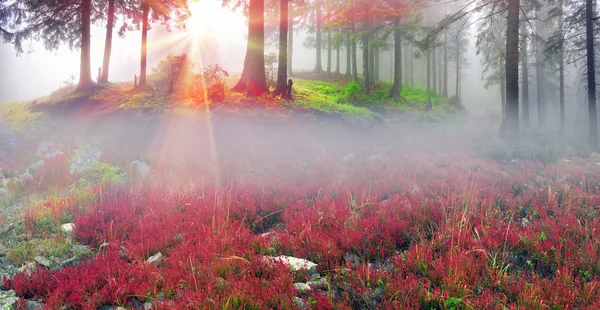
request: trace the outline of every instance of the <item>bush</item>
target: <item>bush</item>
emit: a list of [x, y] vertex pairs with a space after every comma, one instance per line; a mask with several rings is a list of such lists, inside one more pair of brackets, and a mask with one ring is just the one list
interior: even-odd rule
[[224, 100], [226, 91], [224, 79], [229, 76], [228, 72], [221, 67], [217, 63], [204, 68], [203, 74], [204, 78], [204, 83], [207, 92], [207, 96], [211, 101], [216, 102], [221, 102]]
[[346, 85], [342, 98], [344, 101], [354, 105], [358, 104], [363, 103], [367, 101], [367, 97], [363, 90], [361, 85], [355, 81], [352, 82]]

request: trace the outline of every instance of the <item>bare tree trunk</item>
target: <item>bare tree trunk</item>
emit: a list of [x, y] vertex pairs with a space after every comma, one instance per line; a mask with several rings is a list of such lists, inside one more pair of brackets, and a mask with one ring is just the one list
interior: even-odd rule
[[375, 82], [375, 49], [373, 44], [375, 36], [374, 34], [370, 36], [369, 41], [369, 57], [368, 61], [369, 75], [369, 80], [370, 84], [374, 84]]
[[379, 49], [376, 45], [374, 48], [374, 70], [373, 68], [374, 74], [374, 78], [375, 82], [379, 81], [380, 77], [380, 65], [379, 67], [380, 61], [380, 56]]
[[352, 46], [351, 41], [350, 34], [347, 34], [346, 39], [346, 69], [345, 76], [349, 79], [352, 75], [351, 70], [352, 72]]
[[336, 69], [335, 73], [336, 75], [340, 75], [340, 60], [341, 44], [338, 44], [336, 47]]
[[519, 88], [518, 79], [519, 53], [518, 49], [519, 41], [519, 0], [508, 0], [507, 33], [506, 62], [506, 93], [507, 107], [506, 116], [503, 121], [501, 136], [511, 142], [516, 143], [519, 139]]
[[522, 47], [521, 49], [522, 55], [521, 59], [522, 81], [522, 95], [523, 123], [525, 127], [529, 126], [530, 115], [529, 106], [529, 84], [528, 61], [528, 41], [527, 23], [523, 23], [522, 30], [522, 34], [523, 32], [521, 43]]
[[288, 23], [289, 25], [288, 16], [288, 12], [289, 0], [280, 0], [280, 23], [279, 44], [278, 67], [277, 84], [273, 94], [274, 96], [283, 95], [287, 92], [287, 51]]
[[445, 97], [449, 96], [448, 95], [448, 49], [447, 34], [445, 30], [444, 35], [444, 42], [443, 61], [444, 65], [443, 68], [443, 72], [444, 76], [443, 80], [442, 95]]
[[110, 62], [111, 53], [112, 45], [112, 37], [114, 21], [115, 7], [115, 0], [108, 0], [108, 12], [106, 30], [105, 44], [103, 62], [101, 77], [99, 82], [103, 83], [107, 83], [108, 81]]
[[94, 83], [91, 77], [91, 63], [90, 59], [91, 43], [91, 34], [90, 25], [92, 5], [91, 0], [82, 0], [81, 5], [81, 25], [82, 29], [80, 63], [80, 74], [77, 91], [88, 92], [93, 88]]
[[542, 27], [540, 19], [540, 7], [539, 4], [536, 8], [536, 15], [538, 19], [536, 21], [536, 31], [537, 35], [536, 44], [536, 64], [537, 100], [538, 122], [538, 127], [543, 128], [545, 124], [545, 70], [543, 46], [543, 42], [541, 38], [542, 32]]
[[321, 24], [322, 16], [321, 0], [316, 0], [316, 41], [316, 62], [315, 67], [313, 71], [318, 74], [322, 73], [321, 48], [322, 50], [322, 37]]
[[236, 85], [231, 90], [235, 92], [246, 92], [248, 96], [259, 96], [269, 91], [266, 83], [264, 55], [264, 0], [250, 0], [249, 5], [249, 29], [247, 49], [242, 72], [240, 79]]
[[593, 31], [594, 27], [593, 0], [586, 0], [586, 38], [587, 60], [588, 93], [589, 115], [589, 145], [591, 150], [598, 151], [597, 113], [596, 108], [596, 89], [595, 66], [594, 43], [594, 35]]
[[431, 91], [431, 57], [430, 48], [428, 47], [426, 52], [427, 62], [426, 85], [426, 89], [427, 91]]
[[563, 0], [559, 0], [559, 32], [561, 36], [559, 47], [559, 95], [560, 117], [560, 128], [559, 132], [561, 137], [564, 137], [565, 133], [565, 88], [564, 65], [564, 48], [563, 11]]
[[[461, 67], [460, 60], [460, 47], [458, 38], [457, 38], [456, 43], [456, 88], [455, 95], [457, 100], [460, 100], [460, 65]], [[458, 37], [458, 33], [457, 36]]]
[[432, 89], [434, 93], [437, 93], [437, 77], [436, 58], [436, 48], [437, 47], [433, 46], [430, 54], [432, 59], [431, 61], [432, 63]]
[[400, 99], [402, 88], [402, 41], [400, 29], [398, 28], [400, 22], [399, 17], [396, 17], [394, 21], [394, 70], [393, 79], [394, 83], [390, 92], [390, 97], [397, 101]]
[[138, 87], [146, 86], [147, 57], [147, 40], [148, 24], [149, 6], [143, 1], [142, 8], [143, 12], [142, 23], [142, 35], [141, 52], [140, 71], [140, 75]]
[[409, 51], [408, 56], [408, 60], [409, 60], [407, 64], [408, 68], [408, 84], [412, 87], [414, 87], [414, 60], [413, 49], [412, 45], [409, 45], [408, 47]]
[[364, 33], [362, 37], [363, 43], [363, 89], [366, 94], [369, 94], [370, 90], [369, 64], [369, 38], [368, 34]]
[[351, 46], [352, 54], [351, 52], [352, 62], [352, 77], [354, 81], [358, 83], [359, 79], [358, 75], [357, 60], [357, 46], [356, 39], [354, 35], [355, 31], [355, 23], [356, 22], [352, 21], [352, 26], [353, 34], [351, 38]]
[[288, 31], [287, 57], [287, 72], [289, 76], [293, 76], [293, 69], [292, 65], [293, 53], [294, 23], [293, 10], [289, 11], [289, 3], [288, 6], [288, 10], [289, 14], [288, 18], [289, 22]]
[[507, 108], [506, 93], [506, 82], [505, 80], [501, 80], [500, 83], [500, 88], [501, 102], [502, 116], [503, 118], [506, 117]]
[[331, 42], [332, 44], [331, 37], [331, 32], [329, 29], [327, 32], [327, 55], [328, 59], [327, 64], [327, 75], [331, 75], [332, 65], [331, 67], [332, 59], [332, 49]]

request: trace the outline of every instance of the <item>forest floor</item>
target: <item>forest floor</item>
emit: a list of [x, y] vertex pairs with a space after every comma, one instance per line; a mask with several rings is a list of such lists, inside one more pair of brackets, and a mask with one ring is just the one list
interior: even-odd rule
[[600, 155], [557, 142], [538, 133], [525, 133], [526, 141], [515, 148], [495, 142], [494, 120], [468, 116], [458, 110], [451, 118], [432, 117], [437, 109], [455, 109], [438, 96], [431, 112], [423, 109], [428, 94], [407, 87], [403, 102], [368, 101], [388, 87], [383, 83], [359, 104], [346, 103], [347, 84], [306, 75], [295, 78], [296, 101], [282, 104], [272, 98], [250, 101], [229, 93], [230, 104], [192, 104], [161, 98], [160, 89], [131, 90], [131, 85], [113, 84], [87, 99], [64, 91], [29, 103], [0, 106], [0, 275], [0, 308], [99, 309], [408, 309], [600, 308]]

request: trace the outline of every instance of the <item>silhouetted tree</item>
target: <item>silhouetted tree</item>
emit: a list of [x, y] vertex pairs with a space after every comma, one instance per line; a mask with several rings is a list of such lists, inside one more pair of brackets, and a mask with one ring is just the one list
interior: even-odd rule
[[288, 46], [287, 48], [288, 27], [289, 23], [288, 18], [288, 10], [289, 0], [280, 0], [280, 27], [279, 44], [278, 67], [277, 84], [273, 94], [276, 96], [281, 95], [286, 93], [287, 87], [287, 58], [288, 60], [287, 54]]

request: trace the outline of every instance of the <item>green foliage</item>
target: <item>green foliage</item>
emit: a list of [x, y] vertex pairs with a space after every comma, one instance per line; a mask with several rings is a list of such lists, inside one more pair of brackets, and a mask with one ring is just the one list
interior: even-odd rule
[[167, 55], [167, 57], [159, 62], [152, 70], [153, 72], [152, 74], [154, 79], [161, 80], [166, 80], [177, 79], [179, 75], [191, 73], [194, 67], [195, 67], [195, 63], [189, 59], [185, 53], [180, 55]]
[[460, 307], [462, 303], [462, 298], [450, 297], [449, 297], [445, 300], [444, 307], [446, 309], [451, 310], [455, 310], [460, 309]]
[[120, 183], [125, 175], [120, 168], [116, 167], [104, 162], [94, 162], [88, 166], [85, 170], [85, 175], [87, 176], [88, 180], [94, 183], [109, 185], [112, 185]]
[[45, 238], [41, 239], [25, 240], [20, 242], [13, 248], [9, 249], [7, 254], [13, 263], [20, 265], [30, 261], [34, 261], [35, 256], [40, 255], [47, 257], [65, 257], [68, 253], [72, 246], [71, 244], [54, 238]]
[[353, 81], [346, 85], [342, 98], [343, 101], [351, 104], [356, 105], [363, 103], [367, 101], [367, 96], [364, 92], [361, 85], [355, 81]]

